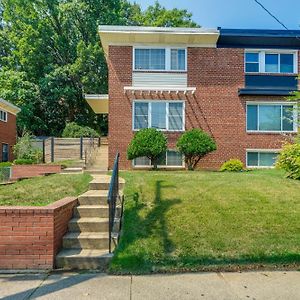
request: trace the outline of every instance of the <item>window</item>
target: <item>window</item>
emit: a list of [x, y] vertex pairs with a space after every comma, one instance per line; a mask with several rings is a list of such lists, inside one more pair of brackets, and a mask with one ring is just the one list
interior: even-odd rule
[[252, 151], [247, 151], [247, 167], [273, 167], [275, 164], [278, 154], [278, 152], [274, 151], [273, 152], [265, 151], [254, 151], [250, 150]]
[[185, 64], [185, 49], [171, 49], [171, 70], [184, 70], [186, 69]]
[[293, 105], [273, 104], [268, 103], [264, 104], [247, 104], [247, 131], [277, 132], [293, 132], [297, 130], [297, 116], [296, 111]]
[[163, 101], [148, 101], [150, 102], [142, 101], [135, 101], [133, 105], [133, 129], [137, 130], [145, 128], [155, 128], [159, 130], [176, 131], [184, 131], [184, 103], [176, 101], [169, 102]]
[[[183, 167], [183, 155], [180, 153], [174, 150], [167, 150], [165, 154], [164, 152], [159, 158], [157, 164], [158, 162], [158, 167]], [[133, 165], [137, 167], [151, 167], [152, 163], [150, 162], [149, 158], [145, 157], [141, 157], [133, 160]]]
[[287, 52], [279, 53], [267, 51], [247, 51], [245, 54], [245, 72], [254, 73], [297, 73], [297, 57], [296, 52], [288, 53]]
[[134, 70], [146, 70], [169, 71], [186, 71], [186, 49], [170, 48], [160, 48], [162, 49], [154, 48], [134, 48]]
[[9, 161], [9, 145], [7, 144], [2, 144], [2, 162], [6, 162]]
[[0, 110], [0, 120], [6, 122], [7, 122], [7, 112], [2, 110]]

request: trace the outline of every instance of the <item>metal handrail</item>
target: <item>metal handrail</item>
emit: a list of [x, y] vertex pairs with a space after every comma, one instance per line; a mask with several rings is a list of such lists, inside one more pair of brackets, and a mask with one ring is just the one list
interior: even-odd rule
[[121, 156], [117, 152], [114, 163], [113, 170], [110, 182], [108, 195], [109, 215], [109, 253], [113, 252], [112, 251], [112, 243], [111, 245], [112, 239], [112, 233], [113, 233], [116, 216], [116, 209], [117, 201], [120, 197], [119, 192], [119, 157]]

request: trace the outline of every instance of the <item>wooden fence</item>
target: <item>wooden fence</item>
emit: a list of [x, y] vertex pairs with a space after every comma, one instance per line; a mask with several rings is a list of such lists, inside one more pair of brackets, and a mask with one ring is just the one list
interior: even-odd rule
[[100, 146], [100, 138], [57, 138], [51, 137], [43, 140], [34, 140], [33, 143], [34, 146], [42, 149], [43, 153], [43, 159], [45, 163], [67, 160], [86, 160], [90, 155], [91, 151]]

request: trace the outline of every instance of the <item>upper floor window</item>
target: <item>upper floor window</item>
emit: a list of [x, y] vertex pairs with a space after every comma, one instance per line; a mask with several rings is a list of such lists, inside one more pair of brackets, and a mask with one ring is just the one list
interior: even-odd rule
[[245, 72], [254, 73], [290, 73], [294, 74], [297, 73], [297, 52], [287, 52], [265, 51], [247, 51], [245, 54]]
[[2, 110], [0, 110], [0, 120], [6, 122], [7, 122], [7, 112]]
[[168, 102], [164, 101], [148, 101], [150, 102], [142, 101], [135, 101], [133, 111], [133, 129], [137, 130], [145, 128], [155, 128], [159, 130], [172, 131], [184, 131], [184, 103], [177, 101]]
[[277, 132], [295, 132], [297, 129], [297, 111], [293, 105], [286, 104], [264, 103], [256, 104], [249, 103], [247, 106], [247, 131]]
[[134, 70], [144, 70], [165, 71], [186, 71], [186, 49], [178, 48], [134, 48]]

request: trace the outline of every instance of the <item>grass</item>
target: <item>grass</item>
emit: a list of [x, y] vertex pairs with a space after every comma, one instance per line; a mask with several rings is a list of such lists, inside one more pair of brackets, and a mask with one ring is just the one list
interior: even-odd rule
[[23, 180], [10, 185], [0, 186], [0, 205], [5, 206], [44, 206], [68, 196], [76, 196], [88, 190], [88, 185], [92, 178], [89, 174], [68, 175], [56, 174], [51, 176], [38, 177]]
[[122, 177], [126, 178], [125, 199], [125, 210], [123, 232], [120, 243], [110, 267], [111, 273], [138, 273], [211, 270], [233, 270], [244, 269], [288, 267], [296, 268], [300, 267], [300, 181], [295, 181], [284, 178], [284, 174], [277, 170], [257, 170], [243, 173], [143, 171], [122, 172]]

